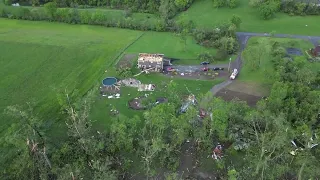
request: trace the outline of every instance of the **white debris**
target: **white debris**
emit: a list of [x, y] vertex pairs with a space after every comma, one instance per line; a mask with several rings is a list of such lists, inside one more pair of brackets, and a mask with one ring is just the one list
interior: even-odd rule
[[184, 76], [184, 73], [181, 73], [181, 76]]
[[109, 96], [106, 98], [110, 99], [114, 97], [113, 96]]
[[120, 97], [120, 94], [118, 93], [114, 96], [119, 97]]

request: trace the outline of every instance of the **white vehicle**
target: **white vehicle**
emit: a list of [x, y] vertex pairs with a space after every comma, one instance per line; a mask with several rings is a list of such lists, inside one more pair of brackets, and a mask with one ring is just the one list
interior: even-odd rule
[[238, 70], [236, 69], [234, 69], [230, 77], [231, 80], [234, 80], [238, 74]]

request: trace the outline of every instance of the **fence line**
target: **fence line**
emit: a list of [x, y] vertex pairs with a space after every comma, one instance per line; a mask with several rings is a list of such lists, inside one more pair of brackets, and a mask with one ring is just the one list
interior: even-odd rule
[[110, 66], [115, 65], [119, 62], [120, 58], [120, 57], [127, 49], [141, 38], [145, 33], [144, 31], [143, 33], [130, 43], [125, 47], [115, 56], [110, 64]]

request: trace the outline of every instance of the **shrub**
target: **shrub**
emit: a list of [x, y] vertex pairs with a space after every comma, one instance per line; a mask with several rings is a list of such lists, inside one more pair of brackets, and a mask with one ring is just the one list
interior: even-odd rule
[[4, 0], [4, 4], [10, 6], [14, 3], [13, 2], [12, 0]]
[[202, 53], [198, 55], [198, 59], [202, 61], [207, 61], [211, 63], [214, 61], [214, 57], [208, 52], [204, 52], [206, 53]]
[[57, 10], [57, 4], [54, 2], [49, 2], [44, 5], [47, 15], [52, 19], [50, 20], [53, 20], [55, 16], [55, 14]]
[[217, 60], [225, 60], [228, 56], [228, 54], [226, 50], [221, 48], [219, 49], [218, 50], [215, 56], [216, 61]]
[[229, 8], [233, 8], [237, 7], [238, 3], [238, 1], [236, 0], [229, 0], [228, 2], [228, 6]]
[[130, 17], [131, 17], [133, 13], [132, 14], [132, 9], [128, 8], [130, 9], [125, 9], [124, 12], [124, 16], [125, 18]]

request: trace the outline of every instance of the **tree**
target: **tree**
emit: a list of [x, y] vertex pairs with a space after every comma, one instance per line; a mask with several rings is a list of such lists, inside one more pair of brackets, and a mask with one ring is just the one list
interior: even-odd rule
[[231, 23], [235, 25], [239, 30], [240, 27], [240, 23], [241, 25], [242, 21], [238, 15], [233, 14], [232, 18], [230, 20]]
[[6, 178], [13, 179], [41, 179], [47, 177], [50, 172], [51, 167], [51, 162], [47, 156], [47, 152], [48, 146], [50, 147], [47, 143], [45, 134], [46, 128], [44, 127], [45, 123], [35, 115], [33, 111], [32, 104], [28, 103], [28, 107], [27, 108], [16, 106], [8, 106], [5, 112], [12, 117], [13, 124], [8, 129], [5, 135], [1, 139], [1, 144], [10, 149], [6, 156], [10, 162], [3, 166], [4, 173]]
[[46, 12], [52, 21], [55, 17], [55, 16], [57, 9], [57, 4], [54, 2], [49, 2], [44, 5]]
[[192, 3], [192, 0], [176, 0], [174, 1], [175, 5], [179, 8], [177, 9], [183, 9], [184, 10], [188, 5]]
[[225, 0], [213, 0], [213, 4], [215, 8], [219, 8], [225, 6]]
[[229, 8], [233, 8], [237, 7], [238, 3], [238, 0], [229, 0], [228, 5]]
[[259, 11], [262, 18], [266, 20], [269, 19], [271, 19], [277, 11], [277, 8], [275, 4], [273, 3], [269, 3], [266, 2], [262, 3], [259, 7]]

